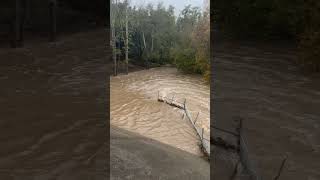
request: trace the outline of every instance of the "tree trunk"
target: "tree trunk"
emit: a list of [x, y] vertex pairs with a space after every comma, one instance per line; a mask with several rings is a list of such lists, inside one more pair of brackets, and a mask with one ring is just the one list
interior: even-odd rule
[[154, 30], [152, 27], [151, 38], [151, 54], [153, 52], [154, 46]]
[[30, 28], [31, 24], [31, 4], [30, 0], [25, 0], [25, 22], [26, 28]]
[[126, 58], [125, 56], [126, 64], [126, 72], [128, 75], [128, 60], [129, 62], [128, 57], [128, 51], [129, 47], [128, 46], [129, 42], [128, 44], [129, 39], [128, 34], [128, 9], [127, 11], [128, 7], [126, 7], [126, 53], [125, 51], [126, 55], [125, 53]]
[[27, 0], [21, 0], [20, 5], [20, 25], [19, 29], [20, 27], [19, 34], [19, 46], [23, 46], [24, 44], [24, 31], [25, 27], [24, 29], [26, 14], [26, 8], [27, 8], [26, 6]]
[[[143, 54], [145, 54], [146, 50], [146, 44], [144, 32], [142, 32], [143, 42], [144, 47], [143, 50]], [[149, 65], [148, 58], [145, 59], [147, 68], [149, 69]]]
[[144, 49], [146, 49], [146, 44], [144, 32], [142, 32], [143, 36], [143, 41]]
[[[112, 33], [112, 43], [113, 53], [114, 69], [114, 76], [117, 76], [117, 57], [116, 48], [117, 50], [116, 43], [116, 39], [115, 24], [114, 25], [115, 21], [115, 13], [117, 12], [117, 8], [116, 10], [114, 10], [112, 14], [111, 15], [111, 19], [112, 25], [111, 29]], [[115, 7], [116, 9], [117, 4], [117, 0], [115, 2]]]
[[14, 22], [12, 28], [13, 26], [13, 30], [12, 43], [13, 48], [15, 48], [19, 46], [18, 44], [20, 39], [21, 23], [21, 4], [20, 0], [15, 0], [15, 17]]
[[57, 4], [56, 0], [50, 0], [49, 4], [50, 18], [50, 41], [54, 41], [56, 40], [57, 26], [57, 25], [56, 8]]
[[154, 45], [154, 41], [153, 34], [151, 36], [151, 52], [153, 52]]
[[116, 45], [115, 34], [115, 30], [113, 25], [112, 30], [112, 43], [111, 41], [112, 45], [113, 53], [114, 69], [114, 76], [117, 76], [117, 62], [116, 49]]

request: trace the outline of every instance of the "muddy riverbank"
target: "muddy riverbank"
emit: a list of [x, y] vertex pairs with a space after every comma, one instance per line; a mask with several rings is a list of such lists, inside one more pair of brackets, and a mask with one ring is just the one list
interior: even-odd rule
[[119, 128], [112, 126], [111, 127], [110, 145], [111, 167], [111, 180], [124, 179], [133, 179], [146, 180], [155, 179], [174, 180], [178, 179], [205, 180], [210, 180], [210, 166], [209, 162], [195, 155], [166, 144], [160, 142]]

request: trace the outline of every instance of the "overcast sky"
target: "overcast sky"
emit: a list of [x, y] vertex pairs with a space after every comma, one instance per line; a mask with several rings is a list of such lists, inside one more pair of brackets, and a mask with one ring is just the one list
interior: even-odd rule
[[151, 3], [155, 5], [159, 3], [159, 2], [163, 2], [166, 7], [169, 7], [167, 6], [171, 5], [175, 7], [175, 15], [178, 16], [181, 10], [186, 6], [190, 4], [193, 6], [196, 6], [201, 8], [202, 10], [203, 6], [203, 0], [130, 0], [132, 5], [136, 5], [137, 6], [145, 4], [144, 5]]

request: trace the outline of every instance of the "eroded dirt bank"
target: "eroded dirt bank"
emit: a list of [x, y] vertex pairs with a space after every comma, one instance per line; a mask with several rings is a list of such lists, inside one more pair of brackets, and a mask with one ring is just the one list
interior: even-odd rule
[[159, 142], [128, 131], [111, 126], [110, 148], [111, 152], [111, 180], [126, 179], [153, 180], [153, 179], [174, 180], [180, 179], [193, 180], [210, 180], [210, 164], [205, 160], [195, 155], [168, 145]]

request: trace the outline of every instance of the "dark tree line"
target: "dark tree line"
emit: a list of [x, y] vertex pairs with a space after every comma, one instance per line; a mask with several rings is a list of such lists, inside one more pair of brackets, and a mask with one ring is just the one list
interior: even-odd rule
[[213, 3], [213, 13], [214, 21], [221, 30], [239, 38], [268, 39], [285, 39], [297, 42], [300, 52], [300, 62], [313, 70], [320, 71], [320, 56], [319, 52], [320, 44], [320, 1], [314, 0], [231, 0], [227, 1], [221, 0], [215, 0]]
[[[165, 7], [161, 2], [155, 6], [150, 4], [140, 7], [133, 7], [126, 1], [114, 0], [111, 8], [112, 16], [111, 21], [113, 32], [114, 57], [119, 59], [125, 55], [126, 46], [115, 46], [118, 44], [124, 44], [128, 41], [128, 53], [129, 61], [133, 63], [139, 63], [149, 67], [153, 65], [174, 64], [180, 70], [187, 73], [198, 73], [204, 75], [208, 80], [210, 74], [209, 61], [210, 63], [209, 50], [209, 38], [210, 30], [209, 5], [204, 13], [199, 7], [186, 6], [177, 18], [175, 15], [173, 6]], [[126, 28], [126, 21], [128, 24], [128, 39], [125, 35], [127, 31]]]

